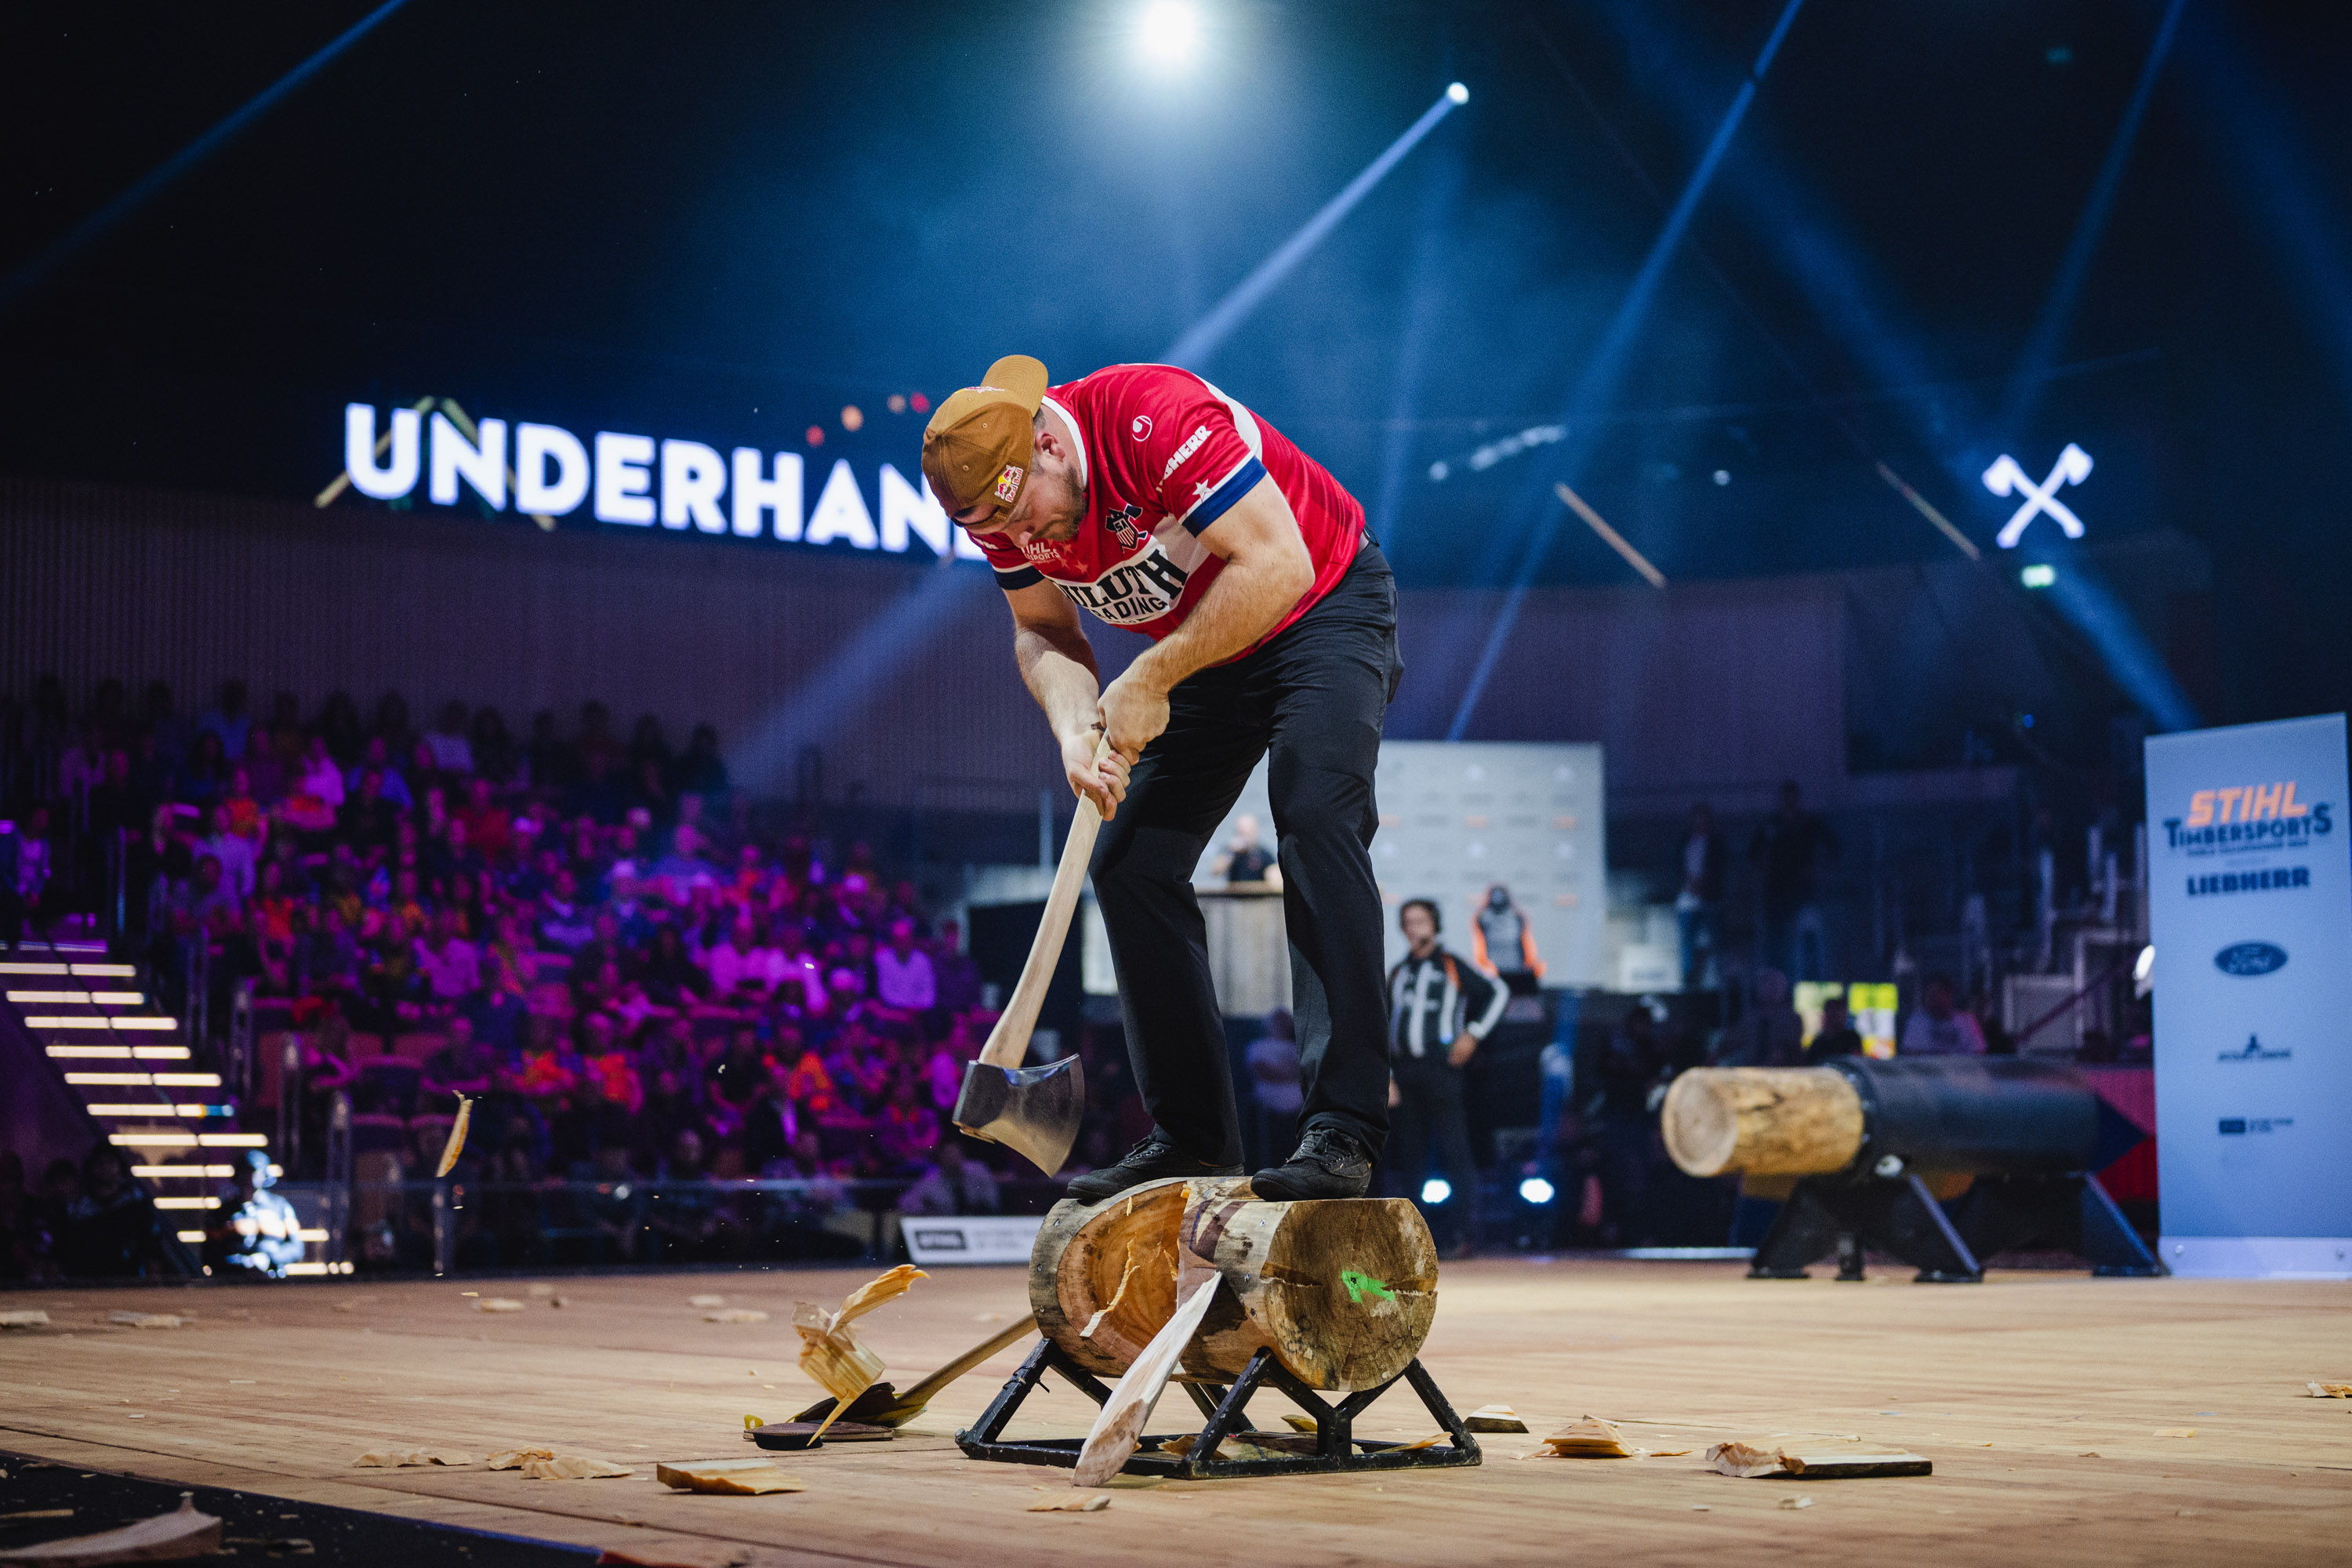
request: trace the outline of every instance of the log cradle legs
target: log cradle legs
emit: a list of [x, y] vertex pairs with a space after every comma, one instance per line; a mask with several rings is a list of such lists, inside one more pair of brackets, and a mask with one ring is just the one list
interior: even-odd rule
[[[1181, 1384], [1204, 1419], [1201, 1432], [1182, 1454], [1158, 1450], [1177, 1433], [1147, 1434], [1121, 1473], [1182, 1479], [1210, 1479], [1355, 1470], [1473, 1466], [1482, 1462], [1477, 1443], [1417, 1358], [1391, 1382], [1328, 1401], [1283, 1369], [1271, 1348], [1260, 1348], [1229, 1386], [1186, 1375]], [[1086, 1442], [1083, 1436], [1005, 1442], [1001, 1436], [1027, 1396], [1051, 1370], [1099, 1405], [1110, 1399], [1110, 1388], [1066, 1357], [1052, 1339], [1043, 1339], [971, 1428], [957, 1433], [958, 1445], [969, 1458], [1073, 1468]], [[1449, 1441], [1424, 1446], [1360, 1438], [1353, 1436], [1353, 1421], [1399, 1381], [1409, 1385]], [[1316, 1423], [1313, 1434], [1254, 1432], [1249, 1424], [1249, 1401], [1269, 1386], [1285, 1394]], [[1219, 1447], [1229, 1437], [1250, 1446], [1248, 1456], [1222, 1457]]]
[[[1437, 1271], [1434, 1244], [1416, 1208], [1400, 1199], [1262, 1203], [1239, 1181], [1150, 1184], [1092, 1205], [1066, 1200], [1046, 1217], [1032, 1257], [1031, 1294], [1043, 1338], [974, 1426], [957, 1436], [969, 1458], [1068, 1468], [1076, 1465], [1084, 1436], [1007, 1443], [1003, 1429], [1049, 1371], [1099, 1405], [1177, 1307], [1213, 1277], [1217, 1286], [1205, 1319], [1183, 1352], [1177, 1381], [1198, 1409], [1204, 1426], [1182, 1453], [1157, 1449], [1173, 1435], [1147, 1436], [1124, 1467], [1129, 1473], [1195, 1478], [1479, 1464], [1478, 1447], [1416, 1356], [1434, 1317]], [[1353, 1422], [1400, 1382], [1417, 1395], [1444, 1436], [1412, 1445], [1355, 1437]], [[1251, 1399], [1269, 1388], [1287, 1397], [1312, 1424], [1312, 1431], [1251, 1429]]]
[[1942, 1204], [1920, 1175], [1808, 1176], [1797, 1180], [1757, 1251], [1748, 1276], [1757, 1279], [1804, 1279], [1809, 1266], [1835, 1255], [1843, 1281], [1862, 1279], [1864, 1249], [1879, 1251], [1917, 1269], [1917, 1283], [1969, 1283], [1983, 1279], [1983, 1259], [2011, 1249], [2064, 1250], [2084, 1258], [2101, 1277], [2152, 1277], [2164, 1270], [2095, 1178], [2073, 1173], [2055, 1174], [1979, 1175], [1955, 1200]]

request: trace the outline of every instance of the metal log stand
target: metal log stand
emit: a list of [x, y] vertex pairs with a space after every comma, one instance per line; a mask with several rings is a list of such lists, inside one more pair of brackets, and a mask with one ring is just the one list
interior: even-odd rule
[[[1830, 1064], [1853, 1081], [1864, 1103], [1867, 1136], [1859, 1156], [1843, 1172], [1800, 1178], [1755, 1255], [1750, 1278], [1801, 1279], [1810, 1265], [1835, 1253], [1842, 1280], [1861, 1279], [1864, 1250], [1876, 1249], [1917, 1268], [1920, 1282], [1980, 1282], [1984, 1258], [2012, 1248], [2071, 1251], [2090, 1262], [2096, 1276], [2147, 1277], [2165, 1272], [2089, 1171], [2105, 1163], [2117, 1121], [2077, 1075], [2059, 1066], [2012, 1060], [1848, 1058]], [[1937, 1201], [1917, 1172], [1976, 1173], [1967, 1192], [1948, 1205]]]
[[[1184, 1455], [1152, 1451], [1172, 1434], [1146, 1435], [1122, 1473], [1178, 1479], [1203, 1479], [1480, 1465], [1478, 1446], [1418, 1359], [1389, 1383], [1329, 1401], [1283, 1369], [1269, 1350], [1260, 1349], [1231, 1385], [1185, 1378], [1181, 1383], [1206, 1423]], [[1048, 1370], [1100, 1406], [1112, 1392], [1098, 1379], [1073, 1363], [1050, 1340], [1042, 1340], [971, 1428], [957, 1434], [958, 1444], [969, 1458], [1073, 1468], [1084, 1446], [1084, 1436], [1005, 1442], [1001, 1434]], [[1451, 1441], [1420, 1447], [1353, 1436], [1352, 1422], [1399, 1381], [1408, 1384]], [[1269, 1385], [1286, 1396], [1316, 1422], [1312, 1450], [1261, 1458], [1218, 1458], [1216, 1449], [1227, 1437], [1265, 1446], [1306, 1446], [1306, 1433], [1252, 1433], [1246, 1413], [1250, 1399]]]

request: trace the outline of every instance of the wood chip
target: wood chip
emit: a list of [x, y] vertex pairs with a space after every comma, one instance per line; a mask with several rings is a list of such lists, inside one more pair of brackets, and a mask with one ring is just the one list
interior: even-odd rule
[[723, 1295], [712, 1294], [698, 1294], [688, 1297], [688, 1304], [692, 1307], [703, 1309], [719, 1308], [725, 1306], [726, 1299]]
[[1787, 1473], [1786, 1466], [1778, 1451], [1737, 1442], [1727, 1441], [1709, 1446], [1705, 1456], [1707, 1465], [1718, 1473], [1739, 1478], [1749, 1478], [1783, 1475]]
[[551, 1459], [555, 1457], [552, 1450], [542, 1448], [517, 1448], [491, 1455], [485, 1463], [488, 1468], [493, 1470], [520, 1469], [525, 1463], [534, 1460]]
[[527, 1308], [523, 1301], [507, 1298], [481, 1298], [475, 1302], [475, 1310], [496, 1313], [524, 1311]]
[[47, 1310], [35, 1309], [0, 1310], [0, 1329], [26, 1329], [50, 1325], [50, 1320]]
[[1056, 1511], [1080, 1513], [1099, 1511], [1108, 1507], [1112, 1500], [1108, 1492], [1064, 1492], [1040, 1499], [1028, 1504], [1025, 1511]]
[[738, 1459], [705, 1460], [656, 1465], [656, 1479], [678, 1490], [720, 1495], [761, 1495], [804, 1490], [806, 1482], [763, 1459]]
[[1589, 1415], [1543, 1438], [1553, 1456], [1568, 1458], [1611, 1458], [1637, 1457], [1640, 1451], [1625, 1443], [1621, 1429], [1612, 1422]]
[[703, 1319], [707, 1322], [728, 1323], [744, 1323], [763, 1322], [769, 1321], [770, 1315], [766, 1310], [741, 1309], [727, 1309], [704, 1312]]
[[535, 1458], [525, 1462], [521, 1468], [523, 1478], [532, 1479], [571, 1480], [592, 1479], [627, 1479], [634, 1475], [634, 1470], [595, 1458], [580, 1456], [562, 1456], [548, 1458]]
[[2190, 1438], [2198, 1436], [2198, 1429], [2193, 1427], [2173, 1427], [2157, 1429], [2152, 1433], [2154, 1436], [2170, 1438]]
[[184, 1493], [178, 1510], [113, 1530], [0, 1552], [0, 1563], [44, 1564], [50, 1568], [98, 1568], [104, 1564], [146, 1562], [173, 1562], [219, 1553], [223, 1543], [223, 1520], [194, 1510], [192, 1494]]
[[116, 1310], [110, 1313], [108, 1322], [145, 1330], [169, 1330], [181, 1328], [193, 1321], [192, 1315], [146, 1313], [126, 1310]]
[[[2309, 1382], [2305, 1384], [2312, 1397], [2331, 1398], [2352, 1398], [2352, 1383]], [[5, 1326], [5, 1314], [0, 1314], [0, 1326]]]
[[1815, 1500], [1810, 1497], [1783, 1497], [1777, 1505], [1783, 1510], [1799, 1510], [1812, 1506]]
[[1526, 1433], [1530, 1429], [1511, 1406], [1504, 1404], [1489, 1404], [1469, 1412], [1464, 1418], [1465, 1428], [1470, 1432]]
[[353, 1461], [353, 1468], [398, 1468], [429, 1466], [467, 1466], [475, 1462], [471, 1454], [462, 1452], [394, 1448], [364, 1453]]
[[469, 1125], [472, 1097], [459, 1096], [457, 1110], [436, 1166], [436, 1179], [447, 1176], [457, 1162], [463, 1151]]

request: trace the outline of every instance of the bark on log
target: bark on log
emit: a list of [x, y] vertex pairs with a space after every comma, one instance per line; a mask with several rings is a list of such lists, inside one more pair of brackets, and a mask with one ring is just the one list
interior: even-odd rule
[[1438, 1265], [1433, 1239], [1417, 1208], [1402, 1199], [1360, 1199], [1282, 1203], [1204, 1194], [1184, 1214], [1181, 1291], [1188, 1292], [1212, 1269], [1222, 1279], [1200, 1330], [1185, 1351], [1182, 1365], [1195, 1375], [1228, 1380], [1240, 1373], [1255, 1350], [1269, 1346], [1284, 1368], [1312, 1388], [1345, 1392], [1379, 1386], [1400, 1374], [1419, 1352], [1434, 1317]]
[[1846, 1168], [1860, 1151], [1865, 1131], [1863, 1102], [1851, 1080], [1829, 1068], [1694, 1068], [1675, 1079], [1660, 1113], [1666, 1150], [1684, 1172], [1699, 1177], [1736, 1173], [1763, 1176], [1827, 1173]]
[[1188, 1194], [1185, 1181], [1173, 1179], [1139, 1186], [1093, 1205], [1065, 1199], [1049, 1213], [1033, 1250], [1030, 1290], [1039, 1329], [1078, 1365], [1099, 1375], [1117, 1376], [1126, 1372], [1175, 1311], [1178, 1235]]

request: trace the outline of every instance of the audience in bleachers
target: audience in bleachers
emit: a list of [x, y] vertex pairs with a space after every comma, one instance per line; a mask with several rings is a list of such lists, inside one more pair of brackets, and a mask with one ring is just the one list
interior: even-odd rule
[[[46, 753], [19, 745], [7, 787], [22, 835], [2, 899], [36, 918], [59, 891], [43, 859], [61, 848], [82, 857], [78, 887], [121, 885], [125, 924], [164, 975], [183, 973], [188, 946], [205, 943], [215, 989], [252, 977], [263, 1031], [295, 1034], [300, 1067], [287, 1086], [301, 1119], [298, 1176], [317, 1171], [333, 1095], [349, 1095], [360, 1177], [427, 1173], [460, 1095], [478, 1097], [465, 1169], [483, 1179], [901, 1176], [919, 1183], [919, 1212], [993, 1204], [994, 1184], [975, 1163], [940, 1152], [964, 1064], [986, 1035], [978, 980], [951, 925], [936, 931], [912, 884], [887, 879], [861, 843], [836, 856], [806, 834], [754, 834], [708, 724], [677, 753], [650, 715], [617, 742], [603, 705], [586, 703], [570, 738], [543, 712], [519, 745], [496, 710], [450, 702], [421, 734], [396, 694], [377, 703], [373, 724], [340, 692], [309, 718], [282, 692], [256, 722], [238, 682], [190, 725], [159, 688], [133, 717], [119, 688], [101, 693], [79, 725], [67, 724], [58, 692], [37, 697], [30, 730], [55, 742]], [[722, 1206], [635, 1226], [700, 1246], [737, 1219]], [[262, 1052], [266, 1082], [278, 1079], [275, 1046]], [[580, 1217], [583, 1230], [620, 1224], [604, 1214]]]

